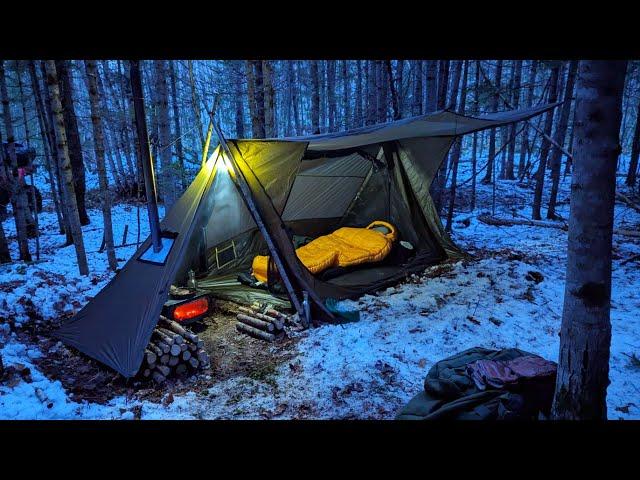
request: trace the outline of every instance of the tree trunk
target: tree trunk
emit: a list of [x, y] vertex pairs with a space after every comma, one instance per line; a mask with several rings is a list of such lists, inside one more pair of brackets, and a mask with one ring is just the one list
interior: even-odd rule
[[253, 61], [253, 68], [255, 76], [255, 90], [256, 112], [257, 125], [254, 126], [254, 130], [257, 135], [258, 136], [253, 138], [266, 138], [266, 123], [265, 100], [264, 78], [262, 61], [258, 60], [259, 61]]
[[387, 88], [386, 75], [384, 69], [384, 61], [376, 61], [375, 64], [377, 94], [377, 123], [385, 123], [387, 120], [387, 105], [388, 101], [387, 94]]
[[633, 188], [636, 183], [639, 159], [640, 155], [640, 100], [637, 107], [636, 121], [632, 143], [632, 147], [630, 160], [627, 175], [625, 180], [625, 184]]
[[464, 61], [459, 60], [454, 62], [453, 77], [452, 76], [451, 89], [446, 106], [446, 108], [455, 111], [457, 107], [458, 96], [459, 92], [462, 72], [462, 68]]
[[355, 127], [359, 127], [363, 126], [363, 78], [362, 65], [363, 61], [357, 59], [356, 89], [356, 93], [354, 113], [354, 120], [353, 124]]
[[318, 60], [312, 60], [310, 63], [311, 89], [311, 116], [312, 134], [320, 134], [320, 99], [319, 76]]
[[343, 96], [342, 94], [343, 114], [343, 120], [341, 125], [343, 130], [346, 130], [350, 128], [350, 121], [351, 117], [350, 106], [350, 82], [348, 60], [343, 60], [341, 64], [342, 70], [341, 72], [342, 76]]
[[[570, 62], [567, 76], [566, 85], [564, 91], [564, 102], [562, 106], [558, 123], [555, 132], [554, 141], [559, 145], [563, 146], [565, 141], [572, 101], [575, 80], [578, 64], [577, 59]], [[556, 219], [555, 210], [559, 186], [562, 152], [559, 148], [554, 148], [550, 153], [550, 164], [552, 180], [552, 185], [547, 215], [547, 219]]]
[[277, 127], [275, 123], [275, 91], [273, 85], [273, 71], [272, 62], [268, 60], [263, 60], [262, 63], [263, 81], [264, 101], [264, 111], [265, 137], [270, 138], [277, 136]]
[[86, 71], [91, 113], [91, 120], [93, 129], [94, 141], [94, 145], [102, 205], [102, 209], [104, 224], [104, 238], [109, 267], [115, 272], [118, 265], [116, 258], [114, 246], [111, 211], [111, 202], [105, 166], [105, 161], [104, 134], [101, 115], [101, 103], [99, 97], [97, 85], [97, 79], [98, 73], [95, 61], [91, 60], [84, 61]]
[[567, 265], [558, 372], [552, 414], [555, 419], [594, 420], [606, 420], [606, 392], [609, 381], [609, 366], [611, 331], [610, 314], [612, 237], [617, 158], [620, 153], [619, 134], [626, 61], [580, 61], [576, 95], [575, 165], [572, 177], [571, 200], [571, 213], [569, 223]]
[[81, 275], [88, 275], [89, 271], [86, 256], [74, 186], [72, 170], [67, 141], [63, 110], [61, 101], [55, 62], [51, 60], [46, 61], [47, 81], [51, 99], [52, 108], [56, 123], [58, 159], [60, 159], [61, 174], [65, 184], [64, 192], [65, 196], [66, 209], [69, 214], [68, 221], [75, 248], [79, 270]]
[[65, 187], [65, 183], [62, 178], [61, 161], [58, 155], [56, 125], [56, 119], [53, 111], [51, 97], [47, 82], [46, 62], [41, 60], [40, 66], [43, 79], [45, 83], [45, 87], [43, 90], [43, 95], [46, 115], [49, 120], [49, 134], [52, 144], [52, 157], [54, 161], [53, 166], [59, 188], [58, 192], [62, 215], [63, 219], [65, 239], [65, 246], [73, 244], [73, 239], [69, 222], [69, 214], [67, 210]]
[[[509, 143], [505, 168], [505, 179], [511, 180], [515, 179], [514, 173], [515, 151], [516, 142], [515, 141], [515, 125], [513, 124], [508, 127], [509, 131]], [[519, 103], [521, 86], [522, 70], [522, 60], [516, 60], [513, 71], [512, 94], [512, 106], [515, 111], [519, 108]]]
[[[545, 171], [546, 173], [547, 159], [550, 148], [550, 141], [543, 136], [538, 167], [535, 175], [536, 179], [532, 211], [532, 219], [537, 220], [541, 220], [541, 208]], [[560, 64], [556, 63], [552, 68], [551, 73], [549, 94], [548, 99], [548, 103], [555, 103], [557, 100], [557, 90]], [[546, 114], [544, 130], [543, 130], [546, 135], [550, 136], [552, 132], [554, 113], [553, 109]]]
[[393, 71], [390, 59], [384, 61], [385, 66], [386, 76], [392, 101], [393, 119], [397, 120], [401, 118], [398, 96], [393, 75]]
[[253, 61], [246, 60], [245, 63], [245, 75], [247, 79], [247, 94], [252, 130], [252, 138], [260, 138], [260, 133], [258, 129], [259, 122], [255, 90], [256, 87], [255, 82], [255, 73]]
[[332, 60], [327, 60], [326, 64], [327, 72], [327, 93], [328, 115], [328, 131], [333, 133], [336, 129], [336, 112], [337, 112], [335, 92], [336, 88], [336, 62]]
[[449, 74], [450, 62], [447, 60], [441, 60], [438, 62], [437, 99], [437, 110], [444, 110], [447, 106], [447, 101], [449, 78]]
[[413, 61], [414, 69], [413, 80], [412, 107], [411, 112], [413, 116], [417, 116], [422, 114], [423, 86], [423, 68], [422, 70], [423, 60]]
[[[486, 184], [494, 182], [493, 175], [496, 151], [496, 129], [494, 128], [490, 130], [488, 158], [488, 162], [486, 172], [482, 182]], [[492, 96], [491, 96], [490, 111], [493, 112], [497, 111], [500, 93], [502, 76], [503, 60], [498, 60], [495, 73], [495, 90]]]
[[169, 120], [169, 113], [167, 89], [167, 84], [166, 80], [167, 76], [166, 66], [164, 60], [154, 60], [156, 89], [158, 128], [159, 135], [158, 142], [159, 158], [161, 166], [160, 185], [165, 207], [165, 212], [168, 212], [175, 202], [177, 197], [177, 193], [174, 181], [176, 174], [172, 164], [171, 134]]
[[201, 148], [198, 150], [203, 152], [205, 143], [205, 136], [201, 118], [201, 114], [198, 95], [196, 87], [193, 69], [193, 63], [192, 59], [187, 61], [188, 66], [189, 80], [191, 92], [192, 105], [199, 137], [201, 141]]
[[85, 177], [85, 169], [80, 137], [74, 103], [74, 98], [71, 74], [69, 70], [69, 66], [68, 61], [62, 60], [56, 62], [61, 99], [64, 110], [64, 122], [68, 138], [68, 149], [71, 162], [75, 193], [80, 221], [81, 225], [87, 225], [91, 222], [86, 212], [85, 201], [86, 184]]
[[[526, 159], [529, 148], [529, 125], [526, 124], [522, 133], [521, 138], [520, 152], [519, 156], [517, 173], [519, 178], [523, 178], [525, 173]], [[537, 74], [538, 60], [532, 60], [530, 67], [528, 81], [528, 85], [526, 97], [525, 107], [529, 108], [529, 107], [533, 106], [533, 97], [535, 89], [535, 85]]]
[[300, 62], [296, 62], [295, 69], [292, 61], [291, 73], [292, 72], [292, 81], [291, 97], [294, 120], [295, 130], [295, 135], [303, 135], [303, 132], [301, 122], [301, 111], [299, 90], [300, 66]]
[[[26, 185], [24, 177], [18, 173], [18, 167], [13, 128], [13, 121], [8, 97], [7, 86], [5, 77], [4, 60], [0, 61], [0, 94], [3, 110], [3, 115], [5, 130], [7, 138], [7, 149], [11, 167], [8, 172], [7, 184], [13, 193], [11, 201], [14, 208], [14, 215], [18, 240], [20, 261], [31, 261], [31, 255], [29, 250], [27, 221], [28, 199], [25, 187]], [[17, 178], [13, 176], [17, 174]]]
[[[474, 131], [472, 143], [472, 162], [471, 195], [470, 208], [472, 212], [475, 210], [476, 204], [477, 160], [478, 139], [481, 133], [475, 132]], [[479, 97], [480, 75], [480, 61], [475, 61], [475, 71], [474, 92], [473, 111], [475, 115], [479, 115]]]
[[434, 60], [428, 60], [426, 63], [426, 101], [423, 113], [430, 113], [436, 111], [437, 109], [438, 90], [437, 73], [438, 62]]
[[[463, 137], [459, 137], [454, 144], [451, 157], [452, 169], [452, 175], [449, 202], [449, 206], [446, 224], [446, 230], [450, 232], [452, 225], [453, 212], [455, 204], [456, 187], [458, 168], [461, 153], [462, 141]], [[464, 63], [464, 71], [462, 75], [462, 85], [460, 89], [460, 99], [458, 112], [464, 115], [466, 107], [466, 97], [468, 74], [468, 67], [469, 61], [460, 61], [460, 63]]]
[[58, 193], [58, 187], [56, 184], [56, 176], [53, 167], [52, 148], [55, 148], [55, 142], [52, 141], [49, 135], [48, 123], [45, 111], [40, 84], [37, 75], [34, 60], [29, 60], [28, 65], [29, 73], [31, 85], [35, 101], [38, 123], [41, 135], [44, 152], [44, 159], [51, 191], [51, 195], [53, 200], [60, 233], [64, 233], [64, 227]]
[[236, 138], [245, 138], [244, 111], [242, 78], [242, 61], [234, 61], [232, 68], [234, 89], [235, 115], [235, 122]]
[[367, 61], [365, 68], [367, 91], [366, 98], [367, 106], [366, 125], [372, 125], [376, 123], [377, 107], [377, 103], [378, 97], [376, 88], [375, 61]]
[[169, 73], [171, 89], [172, 105], [172, 111], [174, 127], [175, 141], [175, 154], [178, 160], [178, 164], [180, 169], [181, 190], [183, 190], [187, 187], [187, 183], [185, 177], [184, 156], [182, 140], [182, 134], [179, 109], [178, 105], [177, 84], [175, 71], [174, 60], [169, 60]]

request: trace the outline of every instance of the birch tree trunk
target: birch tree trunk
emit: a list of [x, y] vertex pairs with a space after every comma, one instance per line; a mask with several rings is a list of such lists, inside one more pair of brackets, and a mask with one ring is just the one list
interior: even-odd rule
[[318, 61], [313, 59], [310, 63], [311, 89], [311, 114], [312, 134], [320, 134], [320, 99], [319, 76]]
[[[490, 131], [489, 143], [488, 160], [485, 176], [482, 181], [483, 184], [489, 184], [494, 181], [493, 174], [496, 151], [496, 129], [492, 128]], [[502, 79], [503, 60], [499, 60], [497, 63], [495, 73], [495, 90], [491, 97], [490, 109], [491, 113], [497, 111]]]
[[50, 139], [48, 124], [41, 92], [34, 61], [30, 60], [28, 63], [28, 67], [31, 85], [35, 101], [38, 124], [40, 130], [44, 152], [45, 166], [47, 170], [50, 187], [60, 233], [64, 233], [64, 227], [56, 182], [56, 178], [53, 167], [52, 148], [55, 148], [55, 143]]
[[[28, 199], [25, 187], [26, 185], [24, 177], [18, 173], [17, 155], [15, 149], [15, 141], [13, 129], [13, 121], [8, 96], [4, 65], [4, 60], [0, 60], [0, 94], [3, 110], [3, 117], [8, 146], [7, 148], [11, 166], [8, 172], [7, 184], [13, 194], [11, 199], [13, 204], [20, 260], [28, 262], [32, 260], [29, 248], [27, 222]], [[17, 174], [17, 178], [13, 176]]]
[[73, 239], [69, 222], [69, 212], [67, 211], [66, 196], [65, 190], [66, 188], [62, 175], [61, 164], [62, 162], [58, 155], [56, 127], [56, 119], [53, 110], [50, 92], [47, 81], [48, 76], [46, 70], [46, 62], [41, 60], [40, 65], [41, 72], [45, 83], [45, 87], [43, 93], [46, 114], [49, 120], [49, 127], [50, 131], [49, 135], [52, 143], [52, 157], [54, 161], [54, 168], [59, 188], [61, 211], [63, 219], [65, 239], [65, 246], [73, 244]]
[[[548, 156], [551, 144], [547, 138], [543, 136], [540, 152], [540, 156], [537, 170], [535, 175], [536, 179], [532, 211], [532, 219], [537, 220], [541, 220], [541, 208], [543, 189]], [[557, 90], [560, 66], [559, 63], [555, 63], [551, 70], [550, 86], [548, 99], [548, 103], [555, 103], [557, 100]], [[544, 131], [546, 135], [551, 136], [554, 114], [553, 110], [546, 113]]]
[[71, 162], [76, 199], [81, 225], [87, 225], [91, 222], [86, 212], [85, 199], [86, 185], [84, 160], [74, 104], [74, 98], [71, 74], [69, 70], [69, 62], [62, 60], [56, 62], [61, 99], [63, 107], [64, 121], [68, 137], [68, 149]]
[[52, 108], [56, 124], [56, 133], [58, 156], [61, 162], [61, 174], [65, 184], [64, 193], [65, 197], [66, 209], [69, 215], [68, 221], [75, 248], [80, 275], [88, 275], [89, 273], [79, 215], [74, 188], [74, 184], [70, 157], [69, 156], [63, 110], [61, 101], [57, 75], [55, 61], [51, 60], [46, 60], [47, 83], [50, 93]]
[[155, 71], [157, 104], [158, 108], [157, 116], [158, 120], [158, 146], [161, 168], [160, 182], [165, 208], [165, 212], [168, 212], [175, 202], [177, 197], [177, 193], [174, 180], [176, 175], [172, 163], [171, 134], [169, 120], [169, 114], [167, 88], [167, 74], [165, 60], [154, 60]]
[[91, 117], [94, 139], [94, 145], [99, 183], [102, 203], [101, 201], [104, 224], [104, 235], [105, 245], [109, 266], [111, 270], [116, 271], [118, 265], [115, 253], [113, 235], [111, 211], [111, 202], [105, 163], [104, 133], [101, 115], [101, 103], [99, 97], [97, 85], [97, 79], [98, 73], [95, 61], [91, 60], [84, 61], [87, 79], [91, 113]]
[[568, 237], [568, 253], [558, 372], [552, 414], [555, 419], [588, 420], [605, 420], [607, 415], [606, 392], [609, 381], [609, 366], [611, 331], [610, 314], [612, 237], [616, 179], [616, 162], [621, 150], [619, 134], [626, 61], [581, 61], [579, 65], [576, 98], [575, 166], [572, 176], [571, 203]]
[[[560, 114], [554, 137], [554, 141], [559, 145], [564, 146], [567, 130], [572, 101], [575, 80], [578, 64], [577, 59], [570, 62], [567, 76], [566, 85], [564, 91], [564, 96]], [[547, 219], [556, 219], [556, 215], [555, 210], [559, 186], [561, 166], [562, 152], [559, 148], [553, 148], [550, 154], [550, 165], [552, 181], [552, 185], [547, 213]]]

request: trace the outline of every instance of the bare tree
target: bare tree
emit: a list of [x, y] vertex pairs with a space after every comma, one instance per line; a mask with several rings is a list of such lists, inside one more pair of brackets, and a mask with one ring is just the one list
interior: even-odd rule
[[154, 60], [155, 78], [155, 85], [157, 105], [158, 110], [157, 114], [158, 124], [158, 147], [161, 170], [160, 181], [162, 194], [166, 212], [172, 207], [177, 198], [177, 193], [175, 185], [175, 171], [172, 164], [171, 133], [170, 129], [167, 87], [167, 74], [165, 60]]
[[637, 105], [636, 120], [633, 137], [631, 155], [627, 175], [625, 180], [625, 184], [631, 187], [635, 187], [637, 177], [638, 165], [638, 160], [640, 156], [640, 100]]
[[[528, 124], [525, 124], [521, 137], [521, 142], [517, 173], [520, 179], [524, 178], [526, 171], [526, 161], [527, 153], [530, 147], [529, 142], [529, 128]], [[525, 107], [531, 107], [533, 104], [533, 100], [538, 68], [538, 60], [532, 60], [530, 65], [529, 74], [527, 82], [527, 90], [526, 94]]]
[[117, 269], [118, 265], [115, 253], [113, 235], [111, 211], [111, 202], [105, 163], [104, 133], [101, 115], [101, 103], [99, 97], [97, 85], [97, 79], [98, 73], [95, 61], [91, 60], [84, 61], [87, 79], [91, 113], [91, 119], [94, 137], [94, 145], [101, 198], [101, 202], [104, 224], [104, 237], [109, 267], [114, 271]]
[[386, 76], [392, 100], [393, 118], [395, 120], [401, 119], [401, 114], [400, 109], [398, 95], [395, 82], [393, 75], [393, 71], [390, 59], [384, 61]]
[[327, 93], [328, 115], [328, 128], [330, 132], [336, 131], [336, 116], [337, 112], [336, 97], [336, 62], [332, 60], [327, 60], [326, 64], [327, 72]]
[[[519, 108], [522, 72], [522, 60], [516, 60], [513, 69], [511, 85], [512, 87], [512, 94], [511, 98], [512, 108], [515, 110]], [[505, 173], [504, 178], [510, 180], [514, 179], [515, 141], [515, 125], [511, 124], [508, 128], [509, 133], [507, 157], [505, 168]]]
[[[547, 164], [548, 156], [551, 144], [547, 137], [543, 137], [540, 152], [540, 156], [538, 166], [536, 173], [536, 183], [535, 187], [532, 211], [532, 218], [539, 221], [542, 217], [540, 212], [541, 208], [544, 180]], [[549, 103], [555, 103], [557, 100], [557, 89], [559, 77], [560, 66], [559, 62], [555, 62], [551, 69], [550, 86], [548, 100]], [[549, 137], [551, 136], [554, 116], [554, 110], [547, 112], [545, 119], [544, 132]]]
[[320, 134], [320, 99], [319, 76], [318, 61], [313, 59], [310, 63], [311, 89], [311, 116], [312, 134]]
[[[489, 142], [488, 161], [485, 175], [481, 183], [488, 184], [493, 182], [493, 174], [496, 152], [496, 130], [494, 127], [490, 132]], [[497, 111], [502, 79], [503, 60], [498, 60], [495, 71], [495, 78], [494, 91], [491, 96], [490, 109], [493, 112]]]
[[65, 125], [68, 137], [68, 146], [73, 174], [74, 184], [74, 188], [81, 225], [87, 225], [91, 222], [86, 212], [85, 199], [86, 186], [85, 177], [85, 169], [80, 137], [74, 103], [74, 96], [69, 61], [61, 60], [56, 60], [56, 70], [58, 73], [58, 78]]
[[438, 62], [434, 60], [428, 60], [426, 63], [426, 100], [424, 109], [422, 113], [430, 113], [437, 110], [438, 89], [437, 72]]
[[423, 71], [422, 67], [423, 65], [423, 61], [419, 60], [413, 62], [414, 69], [413, 78], [412, 106], [411, 112], [413, 116], [422, 115], [423, 89]]
[[[569, 118], [571, 107], [576, 74], [578, 65], [578, 60], [570, 61], [564, 93], [564, 102], [561, 108], [560, 115], [554, 136], [554, 140], [560, 147], [564, 145], [567, 132]], [[562, 151], [558, 148], [553, 148], [550, 154], [550, 165], [552, 180], [552, 185], [547, 215], [547, 219], [556, 219], [556, 215], [555, 210], [559, 186], [562, 154]]]
[[354, 113], [354, 118], [353, 125], [360, 128], [363, 124], [363, 71], [362, 65], [364, 61], [358, 60], [356, 62], [357, 66], [356, 83], [356, 93]]
[[275, 121], [275, 92], [273, 82], [273, 68], [272, 61], [264, 60], [262, 62], [263, 86], [264, 110], [265, 136], [270, 138], [277, 136], [277, 127]]
[[600, 420], [606, 419], [606, 392], [609, 381], [609, 366], [611, 331], [610, 314], [612, 237], [616, 179], [616, 162], [621, 150], [619, 134], [626, 61], [580, 61], [576, 91], [575, 158], [571, 192], [571, 211], [569, 223], [567, 264], [558, 371], [552, 414], [555, 419]]
[[[12, 193], [12, 202], [14, 209], [14, 215], [18, 240], [20, 260], [27, 261], [31, 261], [31, 255], [29, 250], [27, 220], [28, 200], [25, 181], [23, 176], [19, 174], [18, 169], [12, 118], [5, 75], [4, 60], [0, 60], [0, 94], [3, 110], [3, 117], [8, 146], [7, 147], [11, 167], [5, 180]], [[17, 174], [17, 178], [13, 177]]]
[[68, 213], [68, 221], [75, 248], [79, 270], [81, 275], [88, 275], [89, 271], [88, 267], [75, 192], [71, 162], [69, 155], [62, 103], [61, 102], [55, 60], [46, 60], [47, 83], [51, 99], [51, 105], [55, 120], [56, 133], [58, 156], [61, 162], [60, 166], [61, 172], [65, 186], [64, 191], [66, 209]]
[[342, 125], [342, 129], [348, 129], [350, 126], [351, 117], [350, 108], [350, 87], [349, 66], [347, 60], [343, 60], [341, 63], [342, 89], [343, 118]]
[[[180, 184], [183, 191], [187, 186], [185, 177], [184, 158], [182, 139], [182, 134], [179, 109], [178, 105], [177, 84], [174, 64], [174, 60], [168, 60], [171, 91], [172, 105], [172, 111], [175, 139], [175, 154], [178, 160], [178, 164], [180, 169]], [[241, 94], [236, 97], [239, 98], [241, 103]]]

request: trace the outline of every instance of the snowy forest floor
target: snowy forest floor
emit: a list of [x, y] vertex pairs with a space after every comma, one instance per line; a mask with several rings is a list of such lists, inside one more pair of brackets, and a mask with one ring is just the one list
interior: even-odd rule
[[[327, 325], [301, 332], [281, 344], [269, 345], [249, 339], [242, 346], [259, 352], [252, 361], [230, 369], [226, 346], [218, 342], [212, 369], [188, 380], [176, 380], [163, 387], [124, 381], [120, 376], [51, 338], [52, 329], [63, 319], [74, 314], [111, 279], [105, 253], [97, 253], [102, 239], [102, 218], [93, 192], [90, 212], [91, 224], [83, 229], [91, 272], [87, 278], [78, 275], [73, 247], [60, 248], [65, 238], [59, 235], [52, 207], [45, 197], [45, 212], [40, 215], [41, 261], [27, 264], [21, 262], [0, 266], [0, 353], [6, 369], [12, 366], [10, 378], [0, 385], [0, 419], [214, 419], [273, 419], [325, 418], [392, 419], [408, 400], [421, 390], [425, 374], [436, 361], [473, 346], [496, 348], [516, 347], [557, 361], [564, 286], [567, 232], [558, 229], [522, 226], [505, 227], [487, 226], [476, 217], [491, 210], [492, 187], [478, 184], [477, 209], [469, 213], [470, 183], [465, 183], [459, 193], [452, 238], [473, 256], [467, 260], [438, 264], [394, 287], [342, 304], [360, 309], [360, 322], [342, 325]], [[609, 419], [640, 419], [640, 261], [624, 262], [640, 252], [640, 239], [615, 235], [613, 241], [612, 340], [608, 397]], [[534, 185], [500, 180], [496, 188], [497, 216], [530, 218]], [[120, 244], [126, 224], [129, 232], [127, 242], [135, 245], [116, 250], [121, 266], [135, 251], [138, 209], [132, 204], [116, 204], [113, 209], [115, 243]], [[640, 231], [640, 213], [618, 203], [615, 212], [615, 227]], [[568, 219], [569, 177], [561, 185], [558, 213]], [[11, 218], [3, 223], [16, 259], [15, 226]], [[141, 240], [147, 236], [145, 207], [140, 210]], [[468, 162], [462, 162], [461, 178], [468, 178]]]

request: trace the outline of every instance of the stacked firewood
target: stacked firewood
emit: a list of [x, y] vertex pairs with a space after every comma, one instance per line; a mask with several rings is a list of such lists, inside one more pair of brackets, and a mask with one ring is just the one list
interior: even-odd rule
[[254, 305], [250, 307], [239, 306], [237, 310], [237, 321], [236, 328], [239, 332], [244, 333], [254, 338], [270, 342], [272, 342], [284, 336], [284, 325], [290, 323], [290, 317], [270, 307], [262, 308]]
[[146, 349], [141, 371], [143, 377], [152, 379], [158, 383], [164, 382], [168, 377], [180, 375], [200, 369], [208, 368], [210, 364], [209, 356], [203, 348], [204, 343], [198, 336], [176, 322], [160, 315], [160, 320], [153, 332], [151, 340]]

